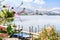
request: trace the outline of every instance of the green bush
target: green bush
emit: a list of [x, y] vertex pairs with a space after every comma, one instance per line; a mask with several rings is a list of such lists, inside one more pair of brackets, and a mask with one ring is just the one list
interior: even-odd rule
[[1, 37], [0, 37], [0, 40], [4, 39]]

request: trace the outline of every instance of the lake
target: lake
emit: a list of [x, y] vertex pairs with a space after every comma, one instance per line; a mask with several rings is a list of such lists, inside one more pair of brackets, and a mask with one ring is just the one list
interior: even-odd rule
[[14, 22], [17, 26], [17, 30], [19, 28], [23, 28], [24, 31], [30, 31], [37, 32], [41, 30], [42, 30], [42, 27], [43, 29], [45, 24], [46, 26], [49, 25], [54, 25], [54, 27], [56, 30], [60, 30], [60, 16], [52, 16], [42, 15], [44, 16], [38, 15], [20, 15], [22, 16], [15, 17]]

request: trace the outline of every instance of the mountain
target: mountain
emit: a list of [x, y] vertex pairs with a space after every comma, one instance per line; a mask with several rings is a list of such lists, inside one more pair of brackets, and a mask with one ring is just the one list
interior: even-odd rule
[[[60, 10], [54, 10], [50, 11], [46, 10], [40, 11], [42, 10], [38, 10], [37, 14], [36, 11], [37, 10], [29, 9], [25, 9], [26, 13], [29, 14], [41, 15], [60, 15]], [[19, 11], [20, 9], [19, 13], [23, 8], [20, 8]]]

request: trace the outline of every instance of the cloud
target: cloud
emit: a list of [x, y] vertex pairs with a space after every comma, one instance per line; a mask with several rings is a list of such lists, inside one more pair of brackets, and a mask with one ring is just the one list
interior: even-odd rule
[[46, 3], [45, 2], [44, 0], [35, 0], [34, 3], [41, 4], [41, 5]]
[[5, 0], [0, 4], [4, 5], [8, 4], [8, 5], [16, 7], [14, 6], [18, 6], [18, 4], [17, 0], [14, 1], [10, 0]]
[[[15, 0], [15, 1], [10, 0], [6, 0], [1, 4], [10, 4], [8, 5], [16, 7], [19, 6], [22, 1], [25, 3], [20, 7], [24, 8], [25, 6], [25, 8], [34, 9], [42, 9], [40, 8], [41, 6], [36, 7], [38, 6], [32, 6], [36, 4], [36, 5], [39, 4], [37, 5], [45, 4], [45, 1], [41, 0], [17, 0], [19, 1]], [[33, 3], [30, 3], [31, 2]], [[15, 4], [16, 5], [14, 5], [14, 4]]]
[[43, 0], [34, 0], [36, 1], [30, 0], [22, 0], [20, 1], [27, 2], [33, 2], [37, 4], [45, 4], [45, 1]]
[[36, 10], [40, 10], [38, 11], [42, 10], [40, 11], [44, 10], [45, 10], [45, 9], [41, 7], [37, 7], [33, 6], [29, 3], [25, 4], [27, 5], [24, 4], [20, 7], [23, 8], [30, 9], [35, 11]]
[[22, 0], [20, 1], [27, 2], [32, 2], [34, 0]]
[[35, 9], [31, 4], [27, 3], [26, 6], [24, 3], [21, 7], [21, 8], [32, 9], [34, 10]]

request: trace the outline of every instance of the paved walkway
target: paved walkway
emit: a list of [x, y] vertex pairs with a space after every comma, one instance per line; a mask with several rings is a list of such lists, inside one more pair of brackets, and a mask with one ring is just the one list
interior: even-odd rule
[[3, 38], [3, 40], [19, 40], [21, 39], [15, 38]]

